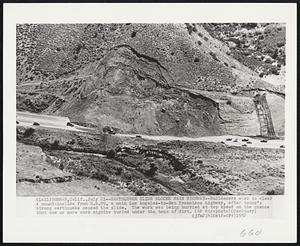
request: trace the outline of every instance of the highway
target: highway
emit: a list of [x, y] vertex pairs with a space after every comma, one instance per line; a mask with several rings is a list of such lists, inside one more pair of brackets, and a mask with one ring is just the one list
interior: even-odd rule
[[[114, 134], [120, 137], [125, 137], [136, 138], [137, 135], [144, 139], [148, 140], [161, 141], [181, 141], [204, 142], [210, 142], [221, 143], [225, 145], [232, 146], [257, 147], [255, 148], [270, 148], [277, 149], [281, 148], [280, 146], [284, 145], [284, 140], [280, 139], [269, 140], [266, 142], [261, 142], [261, 139], [254, 138], [241, 136], [228, 135], [199, 137], [195, 138], [189, 137], [165, 136], [146, 135], [140, 134]], [[33, 126], [34, 121], [38, 123], [40, 127], [53, 128], [65, 130], [86, 132], [85, 131], [91, 130], [91, 128], [83, 127], [78, 125], [74, 125], [73, 127], [66, 125], [70, 121], [68, 117], [56, 116], [45, 115], [26, 112], [17, 112], [17, 120], [21, 126]]]
[[208, 142], [223, 143], [224, 145], [233, 146], [241, 146], [246, 145], [245, 147], [268, 148], [272, 148], [279, 149], [281, 145], [284, 145], [284, 140], [279, 139], [269, 140], [266, 142], [261, 142], [261, 139], [259, 139], [248, 137], [231, 135], [213, 136], [200, 137], [196, 138], [188, 137], [164, 136], [156, 136], [148, 135], [134, 134], [136, 135], [130, 134], [117, 134], [115, 135], [126, 137], [136, 137], [137, 135], [141, 136], [141, 138], [150, 140], [163, 141], [181, 141], [204, 142]]
[[67, 126], [67, 123], [70, 122], [70, 121], [68, 117], [54, 116], [24, 112], [17, 112], [16, 119], [19, 123], [19, 125], [24, 126], [33, 126], [34, 121], [35, 122], [39, 123], [39, 127], [53, 128], [66, 130], [75, 131], [84, 131], [84, 127], [79, 126], [75, 125], [73, 127], [69, 126]]

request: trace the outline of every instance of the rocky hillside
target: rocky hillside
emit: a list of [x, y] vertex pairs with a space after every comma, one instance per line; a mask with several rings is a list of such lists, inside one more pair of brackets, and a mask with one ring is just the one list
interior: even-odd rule
[[246, 66], [258, 73], [260, 77], [264, 77], [270, 74], [279, 75], [282, 69], [285, 65], [285, 34], [286, 30], [284, 24], [276, 23], [241, 23], [237, 24], [227, 23], [219, 23], [215, 24], [204, 24], [204, 26], [213, 37], [225, 43], [230, 49], [229, 54]]
[[[235, 30], [228, 33], [229, 41], [222, 38], [217, 26], [194, 24], [129, 24], [104, 24], [17, 25], [17, 109], [68, 116], [72, 121], [95, 124], [100, 127], [108, 125], [118, 128], [123, 132], [170, 135], [181, 135], [198, 136], [223, 134], [226, 130], [226, 123], [220, 113], [220, 103], [244, 116], [253, 114], [254, 106], [250, 111], [238, 109], [236, 105], [230, 103], [227, 96], [242, 97], [248, 102], [257, 89], [264, 90], [273, 95], [284, 97], [284, 86], [266, 82], [260, 73], [269, 74], [272, 66], [278, 68], [284, 65], [283, 45], [277, 48], [277, 56], [271, 56], [272, 62], [266, 62], [268, 51], [262, 47], [258, 53], [253, 52], [248, 56], [244, 54], [245, 46], [231, 45], [234, 33], [243, 28], [234, 24]], [[247, 62], [252, 57], [260, 54], [264, 54], [263, 58], [254, 65]], [[208, 91], [221, 94], [227, 98], [220, 102], [220, 96], [206, 95]], [[243, 125], [245, 133], [252, 123], [246, 121]], [[250, 38], [249, 50], [255, 44], [260, 47], [255, 41]], [[240, 127], [238, 122], [233, 124], [233, 128]], [[256, 129], [252, 131], [254, 135], [260, 131]], [[245, 103], [245, 109], [249, 107], [249, 103]], [[263, 27], [265, 33], [267, 29], [268, 25]], [[243, 53], [242, 59], [237, 58]], [[230, 122], [231, 114], [227, 115]], [[264, 40], [269, 40], [266, 35]]]

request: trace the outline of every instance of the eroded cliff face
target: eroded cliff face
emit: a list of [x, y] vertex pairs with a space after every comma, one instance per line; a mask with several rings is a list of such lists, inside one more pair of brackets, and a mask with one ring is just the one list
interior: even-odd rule
[[68, 116], [72, 121], [88, 123], [93, 123], [99, 127], [110, 126], [114, 127], [125, 133], [138, 133], [158, 135], [197, 136], [217, 135], [222, 134], [216, 103], [208, 98], [194, 95], [185, 90], [172, 86], [173, 79], [169, 72], [160, 62], [153, 58], [138, 52], [128, 45], [121, 45], [112, 48], [102, 60], [90, 64], [68, 77], [43, 83], [36, 92], [42, 94], [52, 94], [61, 100], [53, 100], [46, 109], [42, 108], [43, 113]]

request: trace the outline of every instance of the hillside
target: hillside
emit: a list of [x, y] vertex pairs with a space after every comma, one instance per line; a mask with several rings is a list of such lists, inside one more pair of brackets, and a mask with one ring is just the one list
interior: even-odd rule
[[241, 23], [237, 24], [229, 23], [220, 23], [216, 24], [204, 24], [204, 26], [213, 37], [225, 43], [230, 49], [229, 54], [243, 64], [259, 74], [260, 77], [264, 78], [268, 75], [279, 75], [282, 69], [285, 65], [285, 25], [278, 23]]
[[[264, 75], [270, 74], [275, 61], [277, 69], [284, 64], [283, 48], [277, 49], [278, 54], [271, 65], [266, 65], [265, 58], [259, 63], [249, 63], [247, 59], [238, 58], [245, 48], [232, 47], [220, 37], [220, 33], [208, 25], [194, 24], [103, 24], [17, 25], [17, 109], [34, 112], [67, 116], [73, 121], [92, 124], [101, 127], [108, 125], [117, 128], [122, 132], [167, 135], [183, 135], [194, 136], [217, 135], [229, 133], [258, 135], [259, 131], [257, 120], [251, 98], [257, 89], [266, 91], [272, 98], [269, 103], [272, 111], [284, 107], [284, 86], [280, 83], [272, 83], [273, 79], [264, 80]], [[284, 130], [284, 119], [277, 114], [274, 124], [280, 135]], [[236, 30], [228, 33], [230, 39]], [[267, 35], [264, 42], [269, 44]], [[265, 30], [272, 25], [266, 25]], [[251, 57], [257, 54], [252, 52]], [[277, 72], [272, 74], [277, 76]]]

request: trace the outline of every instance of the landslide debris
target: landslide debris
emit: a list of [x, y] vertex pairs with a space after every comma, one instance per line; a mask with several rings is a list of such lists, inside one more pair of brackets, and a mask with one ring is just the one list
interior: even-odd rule
[[[66, 24], [50, 25], [46, 24], [36, 25], [17, 25], [17, 84], [18, 110], [68, 116], [74, 123], [95, 125], [100, 128], [107, 126], [117, 128], [126, 133], [153, 134], [157, 135], [196, 136], [217, 135], [231, 132], [225, 132], [220, 116], [218, 105], [206, 97], [194, 97], [186, 90], [210, 91], [214, 93], [220, 92], [229, 95], [252, 97], [256, 89], [264, 90], [270, 93], [280, 93], [284, 95], [284, 87], [278, 87], [264, 81], [259, 76], [259, 71], [255, 67], [248, 65], [234, 56], [225, 39], [220, 43], [217, 25], [185, 23], [184, 24]], [[236, 35], [232, 30], [227, 36], [239, 35], [255, 43], [255, 37], [251, 38], [250, 30], [246, 37], [238, 33], [245, 28], [236, 24], [233, 29], [238, 30]], [[242, 118], [241, 125], [250, 126], [253, 122], [240, 112], [237, 118]], [[281, 62], [284, 56], [280, 53], [276, 61]], [[266, 31], [271, 25], [262, 27]], [[280, 32], [280, 38], [283, 34], [284, 27]], [[265, 45], [271, 47], [269, 40]], [[211, 31], [213, 26], [215, 31]]]

